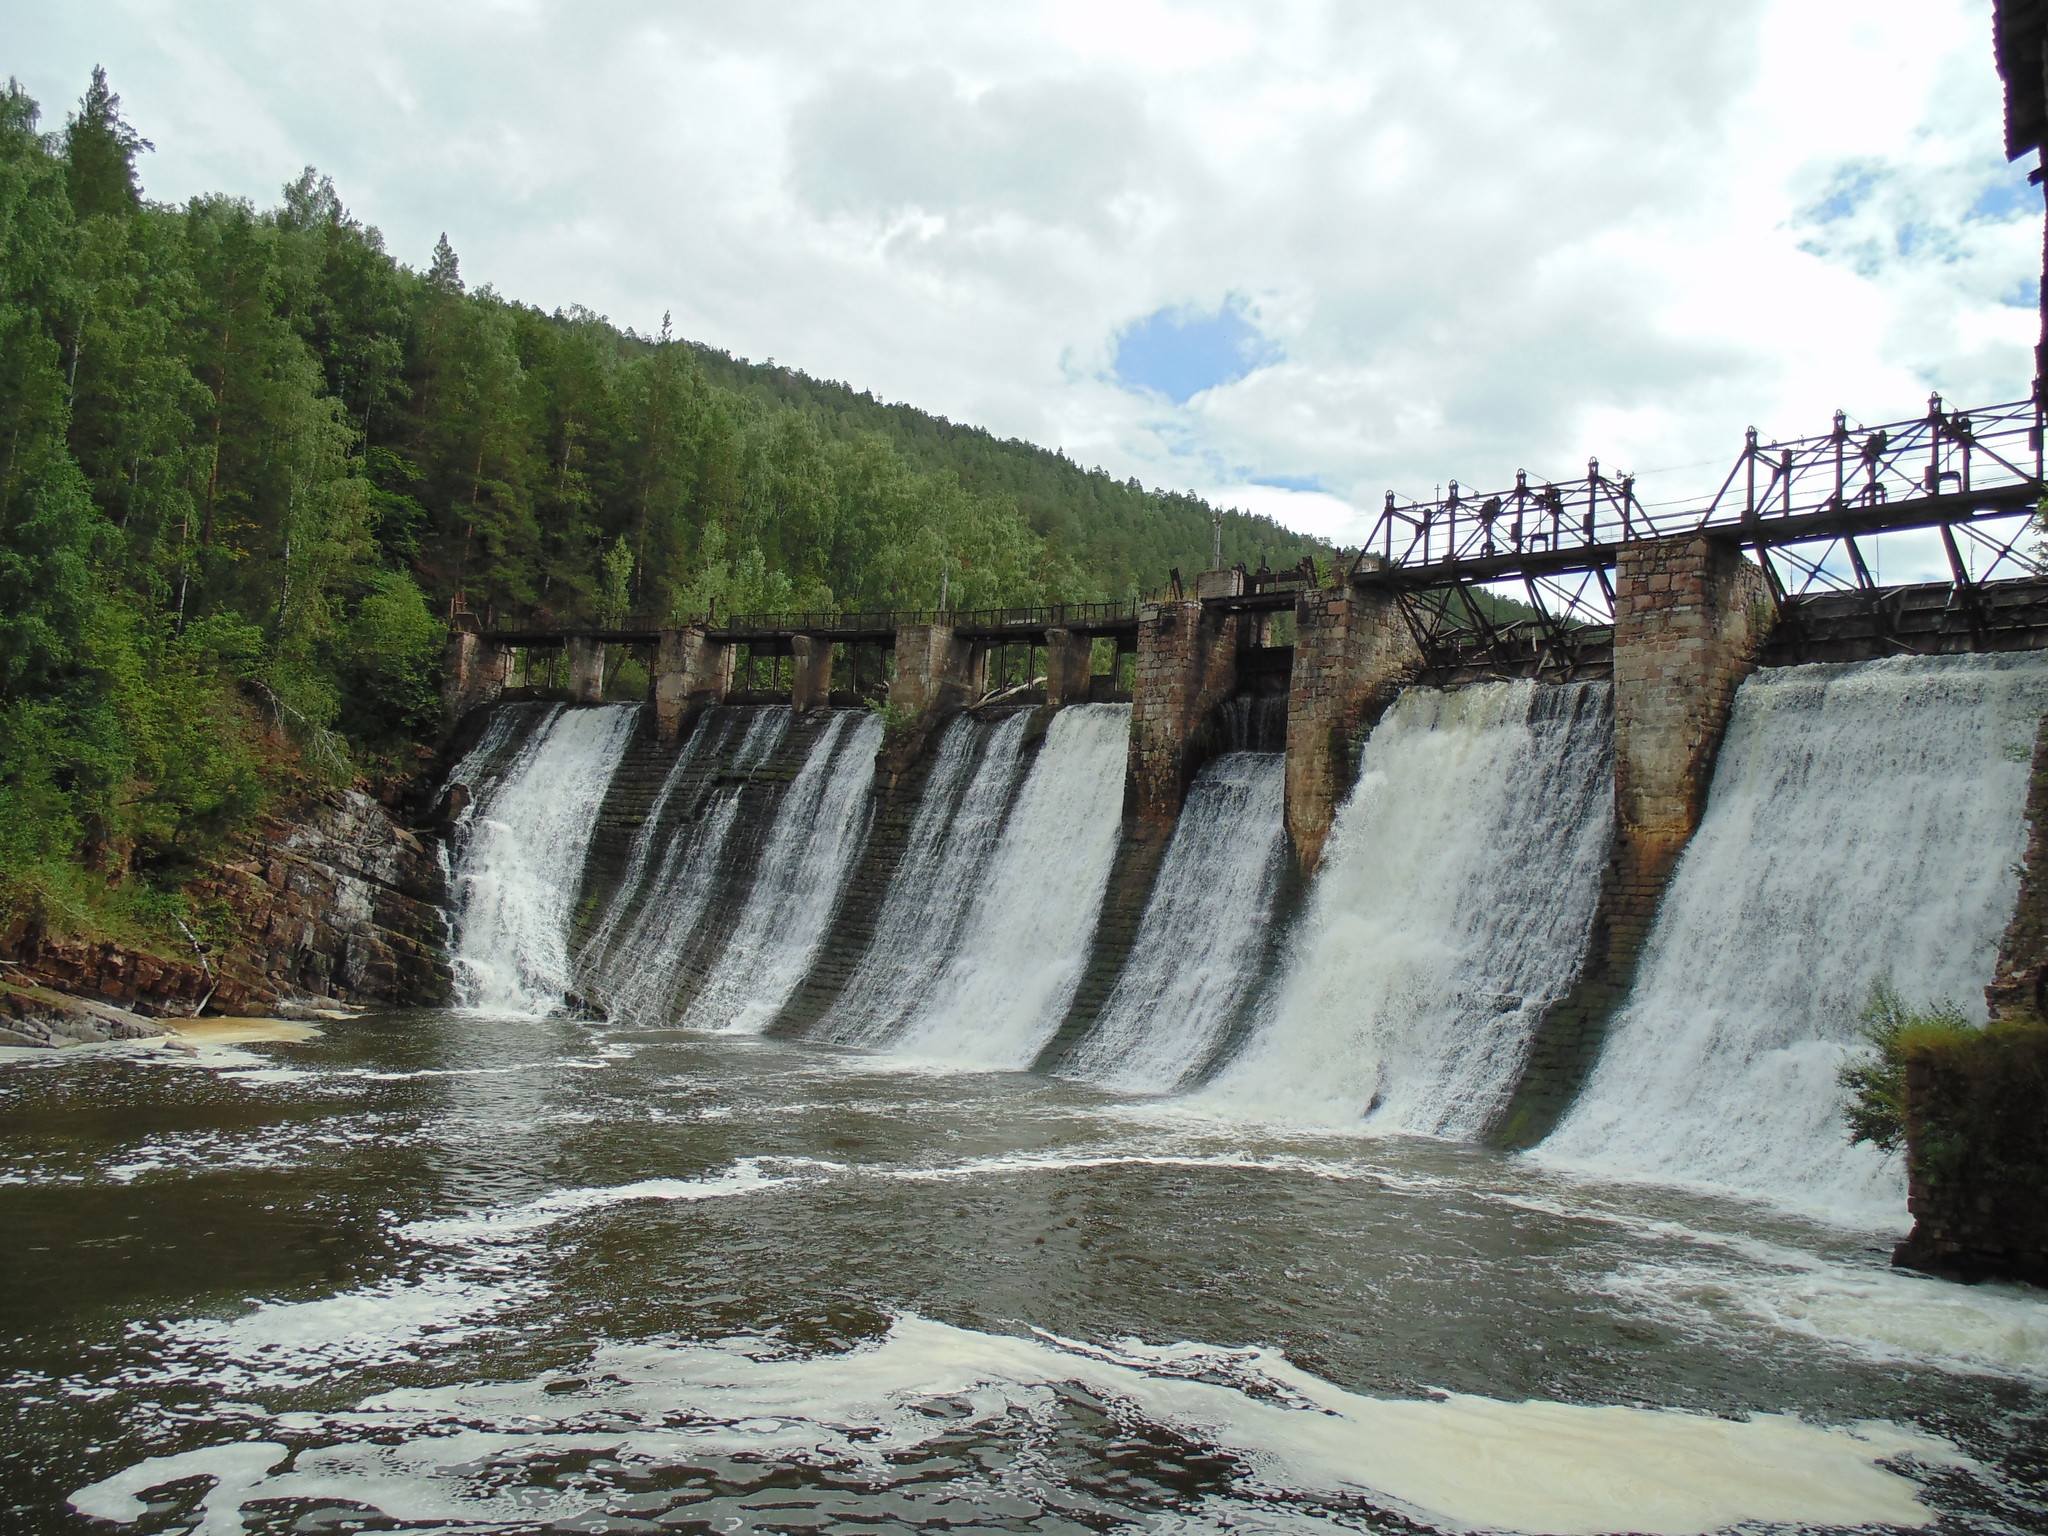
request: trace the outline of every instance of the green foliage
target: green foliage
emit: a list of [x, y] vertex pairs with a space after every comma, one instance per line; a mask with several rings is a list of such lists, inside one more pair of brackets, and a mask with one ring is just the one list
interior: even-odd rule
[[[57, 134], [41, 132], [37, 105], [12, 81], [0, 97], [0, 863], [0, 919], [25, 909], [144, 924], [187, 874], [267, 800], [303, 783], [345, 783], [364, 763], [394, 764], [438, 734], [442, 616], [457, 599], [487, 620], [550, 624], [808, 608], [975, 607], [1123, 597], [1207, 563], [1210, 510], [1192, 498], [1158, 494], [1044, 452], [771, 367], [759, 369], [661, 333], [643, 338], [581, 308], [547, 314], [467, 283], [444, 235], [424, 274], [400, 265], [310, 166], [268, 211], [223, 195], [168, 206], [145, 198], [137, 161], [151, 147], [126, 120], [102, 70]], [[1225, 557], [1287, 565], [1319, 547], [1262, 519], [1226, 515]], [[644, 686], [637, 664], [619, 657], [611, 687]]]
[[1868, 1141], [1887, 1153], [1897, 1149], [1906, 1141], [1905, 1082], [1907, 1060], [1914, 1052], [1976, 1037], [1983, 1033], [1952, 1001], [1942, 1000], [1918, 1011], [1908, 1008], [1888, 981], [1878, 981], [1859, 1015], [1859, 1030], [1871, 1051], [1841, 1067], [1837, 1082], [1849, 1093], [1843, 1108], [1852, 1144]]

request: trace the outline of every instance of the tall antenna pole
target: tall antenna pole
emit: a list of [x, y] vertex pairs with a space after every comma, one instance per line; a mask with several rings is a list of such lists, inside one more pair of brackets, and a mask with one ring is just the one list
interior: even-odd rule
[[1212, 532], [1213, 536], [1212, 557], [1212, 570], [1222, 570], [1222, 556], [1221, 541], [1223, 514], [1219, 508], [1212, 512]]

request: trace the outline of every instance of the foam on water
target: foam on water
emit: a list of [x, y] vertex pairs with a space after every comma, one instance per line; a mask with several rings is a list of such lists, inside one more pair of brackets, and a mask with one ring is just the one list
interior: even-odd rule
[[[598, 809], [639, 716], [637, 705], [556, 709], [532, 732], [501, 779], [480, 792], [465, 811], [455, 837], [453, 953], [457, 997], [462, 1006], [486, 1013], [538, 1016], [559, 1008], [569, 983], [568, 926]], [[461, 778], [477, 754], [456, 771]]]
[[[520, 1382], [386, 1391], [347, 1414], [291, 1414], [274, 1421], [276, 1436], [148, 1459], [72, 1494], [72, 1507], [93, 1518], [134, 1521], [148, 1491], [188, 1478], [211, 1476], [201, 1530], [238, 1533], [242, 1508], [259, 1500], [349, 1501], [398, 1521], [545, 1522], [596, 1513], [588, 1481], [517, 1476], [520, 1467], [578, 1454], [639, 1475], [731, 1452], [836, 1466], [834, 1487], [855, 1489], [866, 1476], [887, 1487], [895, 1462], [931, 1440], [1047, 1415], [1069, 1383], [1143, 1420], [1229, 1452], [1241, 1461], [1228, 1492], [1211, 1496], [1205, 1514], [1230, 1529], [1240, 1511], [1306, 1530], [1318, 1522], [1267, 1501], [1273, 1492], [1355, 1499], [1429, 1525], [1584, 1536], [1617, 1530], [1691, 1536], [1748, 1525], [1924, 1527], [1931, 1520], [1910, 1479], [1880, 1464], [1886, 1458], [1955, 1459], [1945, 1442], [1886, 1424], [1823, 1428], [1774, 1414], [1735, 1420], [1659, 1409], [1502, 1401], [1453, 1393], [1422, 1401], [1375, 1398], [1341, 1389], [1264, 1348], [1224, 1349], [1198, 1343], [1090, 1345], [1042, 1333], [1030, 1338], [982, 1333], [905, 1313], [876, 1342], [839, 1353], [793, 1357], [767, 1339], [706, 1346], [658, 1342], [600, 1346], [571, 1382], [556, 1372]], [[1009, 1487], [967, 1485], [962, 1511], [1002, 1501]], [[804, 1491], [786, 1488], [778, 1497], [796, 1518], [815, 1524]]]
[[1903, 1177], [1898, 1161], [1846, 1140], [1837, 1072], [1858, 1051], [1857, 1014], [1877, 981], [1889, 980], [1910, 1007], [1949, 999], [1979, 1019], [1999, 937], [2013, 907], [2032, 742], [2048, 700], [2048, 656], [1982, 655], [1764, 669], [1740, 686], [1701, 825], [1681, 859], [1662, 903], [1630, 999], [1610, 1025], [1604, 1053], [1576, 1105], [1536, 1156], [1548, 1165], [1620, 1178], [1652, 1178], [1756, 1195], [1842, 1223], [1881, 1228], [1904, 1224]]
[[828, 1012], [808, 1031], [812, 1038], [847, 1044], [872, 1044], [886, 1037], [921, 1007], [953, 951], [978, 883], [984, 876], [1015, 787], [1029, 714], [1021, 711], [990, 726], [963, 714], [947, 725], [901, 861], [889, 887], [870, 942], [855, 971]]
[[802, 979], [827, 931], [841, 886], [866, 834], [876, 754], [885, 735], [882, 719], [868, 711], [836, 711], [806, 755], [804, 765], [784, 795], [745, 906], [712, 971], [682, 1017], [683, 1026], [755, 1034], [768, 1027]]
[[1059, 709], [999, 837], [953, 955], [920, 1010], [886, 1044], [909, 1055], [979, 1067], [1018, 1069], [1029, 1065], [1056, 1029], [1079, 982], [1119, 836], [1131, 710], [1128, 705], [1079, 705]]
[[1378, 724], [1366, 744], [1359, 782], [1336, 819], [1307, 912], [1286, 956], [1276, 995], [1264, 1006], [1244, 1049], [1198, 1097], [1202, 1105], [1276, 1121], [1465, 1137], [1477, 1136], [1502, 1109], [1523, 1065], [1534, 1025], [1571, 984], [1582, 958], [1610, 836], [1612, 791], [1610, 691], [1605, 683], [1554, 685], [1510, 681], [1453, 690], [1409, 688]]
[[1285, 762], [1280, 754], [1240, 751], [1217, 758], [1199, 772], [1189, 791], [1128, 958], [1092, 1030], [1060, 1069], [1061, 1075], [1140, 1092], [1169, 1092], [1179, 1087], [1211, 1060], [1256, 974], [1271, 922], [1285, 848], [1283, 809]]

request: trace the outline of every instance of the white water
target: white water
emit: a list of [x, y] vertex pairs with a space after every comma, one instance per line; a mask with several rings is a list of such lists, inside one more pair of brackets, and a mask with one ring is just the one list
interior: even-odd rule
[[713, 721], [726, 712], [714, 709], [686, 738], [633, 838], [624, 873], [577, 960], [578, 971], [600, 971], [621, 923], [635, 908], [634, 899], [640, 890], [664, 813], [707, 738], [717, 736], [721, 741], [727, 721]]
[[954, 952], [925, 1003], [887, 1046], [900, 1053], [996, 1069], [1028, 1067], [1058, 1027], [1080, 978], [1119, 836], [1130, 711], [1127, 705], [1078, 705], [1058, 710], [1006, 823]]
[[1283, 755], [1248, 751], [1230, 753], [1203, 767], [1190, 789], [1130, 953], [1098, 1021], [1060, 1073], [1127, 1090], [1170, 1093], [1210, 1061], [1257, 971], [1272, 917], [1285, 848]]
[[696, 927], [712, 897], [742, 797], [756, 769], [768, 760], [786, 737], [793, 715], [787, 707], [760, 708], [747, 715], [720, 710], [702, 720], [681, 753], [641, 834], [651, 837], [656, 817], [701, 739], [715, 757], [729, 737], [735, 719], [747, 722], [730, 770], [731, 781], [711, 789], [705, 803], [673, 831], [643, 897], [636, 902], [632, 876], [615, 893], [606, 919], [615, 929], [628, 909], [634, 913], [621, 934], [600, 954], [587, 949], [582, 963], [587, 994], [602, 1003], [613, 1022], [659, 1027], [672, 1022], [679, 974], [690, 955]]
[[880, 718], [868, 712], [838, 711], [826, 725], [782, 799], [746, 905], [706, 982], [683, 1015], [684, 1027], [756, 1034], [767, 1027], [803, 978], [829, 924], [842, 882], [865, 836], [876, 755], [885, 730]]
[[1241, 1054], [1197, 1097], [1200, 1103], [1266, 1119], [1471, 1138], [1505, 1107], [1542, 1012], [1568, 989], [1582, 958], [1611, 833], [1612, 736], [1608, 685], [1509, 682], [1442, 691], [1412, 687], [1384, 716], [1367, 742], [1359, 782], [1337, 817], [1308, 911], [1289, 948], [1279, 985]]
[[459, 828], [454, 893], [454, 971], [460, 1005], [493, 1013], [540, 1015], [559, 1007], [569, 983], [568, 927], [593, 827], [607, 787], [639, 717], [637, 705], [556, 710], [534, 730], [501, 780], [471, 803]]
[[1980, 1019], [2000, 935], [2014, 905], [2032, 737], [2048, 702], [2048, 657], [1984, 655], [1758, 671], [1740, 687], [1701, 826], [1681, 859], [1649, 940], [1632, 997], [1612, 1022], [1604, 1055], [1570, 1115], [1537, 1154], [1546, 1162], [1604, 1174], [1713, 1185], [1776, 1200], [1848, 1223], [1890, 1227], [1904, 1222], [1903, 1177], [1896, 1161], [1845, 1140], [1836, 1072], [1858, 1047], [1855, 1020], [1875, 981], [1887, 978], [1910, 1006], [1948, 999]]
[[900, 864], [892, 879], [871, 942], [837, 1001], [810, 1032], [813, 1038], [868, 1045], [886, 1037], [924, 1003], [953, 949], [980, 879], [984, 875], [1015, 786], [1029, 714], [1018, 712], [990, 728], [964, 715], [947, 726]]

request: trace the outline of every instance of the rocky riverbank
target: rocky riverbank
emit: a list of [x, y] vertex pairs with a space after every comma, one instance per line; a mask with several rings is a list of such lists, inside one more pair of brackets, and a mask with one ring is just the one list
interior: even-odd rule
[[353, 1004], [435, 1004], [445, 1001], [450, 981], [445, 954], [444, 881], [436, 841], [403, 824], [389, 805], [352, 789], [304, 799], [255, 823], [184, 888], [187, 900], [205, 920], [179, 953], [62, 936], [30, 920], [0, 932], [0, 1029], [15, 1037], [0, 1044], [51, 1044], [124, 1037], [127, 1020], [201, 1015], [286, 1015]]

